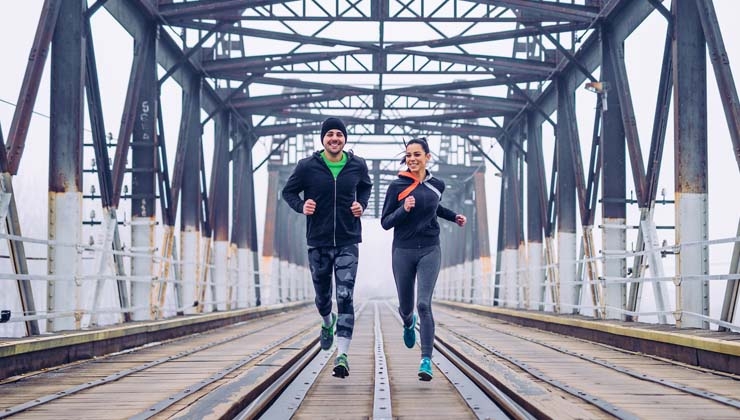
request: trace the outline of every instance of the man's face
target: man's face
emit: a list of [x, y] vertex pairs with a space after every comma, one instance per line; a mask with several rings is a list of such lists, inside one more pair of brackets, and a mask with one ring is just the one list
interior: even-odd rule
[[341, 130], [335, 129], [331, 129], [327, 131], [322, 140], [322, 144], [327, 151], [332, 154], [337, 154], [341, 152], [346, 142], [345, 137]]

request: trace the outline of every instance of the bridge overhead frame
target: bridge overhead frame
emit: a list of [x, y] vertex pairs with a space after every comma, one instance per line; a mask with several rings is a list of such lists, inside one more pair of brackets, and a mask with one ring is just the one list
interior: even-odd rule
[[[644, 284], [652, 284], [657, 320], [687, 327], [735, 328], [740, 247], [735, 241], [729, 273], [718, 276], [727, 283], [720, 319], [710, 320], [709, 281], [706, 51], [711, 59], [736, 159], [740, 166], [740, 111], [735, 84], [712, 1], [641, 1], [429, 0], [337, 1], [323, 7], [317, 1], [121, 0], [46, 0], [42, 7], [32, 50], [0, 160], [10, 265], [17, 300], [10, 302], [27, 335], [65, 329], [308, 299], [302, 217], [289, 211], [278, 195], [293, 163], [313, 150], [321, 122], [329, 113], [344, 118], [356, 149], [391, 145], [402, 151], [402, 139], [426, 135], [434, 140], [435, 172], [449, 183], [445, 201], [468, 214], [472, 223], [464, 230], [444, 229], [445, 258], [437, 298], [477, 303], [633, 320], [639, 316]], [[50, 48], [52, 88], [50, 192], [49, 263], [41, 287], [31, 285], [11, 182], [19, 173], [32, 113]], [[667, 28], [649, 155], [643, 158], [625, 59], [626, 40], [651, 13], [664, 16]], [[111, 15], [133, 38], [132, 64], [117, 138], [106, 134], [94, 45], [94, 21], [102, 12]], [[74, 211], [87, 199], [95, 200], [104, 212], [102, 246], [83, 247], [79, 224], [64, 224], [61, 220], [87, 221]], [[656, 198], [671, 103], [674, 111], [675, 201]], [[378, 217], [385, 188], [398, 170], [397, 155], [368, 159], [375, 185], [367, 217]], [[501, 177], [495, 267], [491, 260], [485, 167], [491, 165]], [[91, 127], [98, 193], [84, 194], [83, 88]], [[675, 205], [675, 245], [661, 245], [655, 219], [656, 203]], [[582, 140], [578, 126], [583, 120], [577, 94], [585, 84], [597, 94], [592, 136]], [[180, 122], [176, 138], [173, 165], [168, 162], [164, 115], [179, 110]], [[95, 252], [100, 266], [88, 279], [78, 259], [62, 243]], [[628, 252], [629, 203], [639, 208], [634, 252]], [[182, 101], [166, 110], [161, 91], [176, 81]], [[255, 172], [267, 164], [267, 197], [256, 197]], [[257, 241], [257, 206], [267, 206], [262, 250]], [[130, 231], [120, 231], [121, 200], [130, 207]], [[662, 256], [676, 259], [676, 275], [663, 274]], [[97, 319], [112, 295], [115, 317]], [[258, 157], [254, 145], [270, 141], [268, 156]], [[392, 28], [415, 28], [400, 35]], [[626, 197], [629, 181], [636, 197]], [[131, 238], [127, 250], [120, 237]], [[92, 306], [81, 303], [91, 294]], [[667, 287], [677, 295], [671, 303]], [[111, 162], [107, 149], [116, 148]]]

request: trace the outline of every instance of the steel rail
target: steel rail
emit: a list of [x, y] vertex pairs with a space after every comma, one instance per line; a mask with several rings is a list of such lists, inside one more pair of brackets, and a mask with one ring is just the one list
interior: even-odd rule
[[[319, 375], [334, 353], [334, 347], [327, 351], [320, 351], [319, 345], [314, 341], [315, 345], [301, 353], [300, 359], [295, 362], [287, 369], [262, 392], [245, 408], [233, 418], [239, 420], [259, 418], [275, 419], [291, 418], [304, 399], [308, 391], [314, 383]], [[355, 312], [356, 319], [360, 317], [366, 306], [365, 302]]]
[[320, 346], [315, 344], [277, 380], [272, 384], [234, 418], [238, 420], [255, 418], [260, 415], [266, 418], [290, 418], [304, 399], [308, 391], [317, 379], [318, 375], [329, 361], [333, 352], [325, 351], [320, 351]]
[[381, 327], [380, 316], [377, 302], [374, 302], [373, 308], [374, 314], [374, 341], [375, 368], [373, 410], [373, 419], [378, 420], [393, 419], [392, 406], [392, 402], [390, 390], [390, 379], [388, 375], [388, 367], [386, 361]]

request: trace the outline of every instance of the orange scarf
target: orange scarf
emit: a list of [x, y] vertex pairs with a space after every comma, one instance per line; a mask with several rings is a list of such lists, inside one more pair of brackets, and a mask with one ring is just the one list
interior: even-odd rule
[[398, 174], [400, 176], [411, 178], [414, 182], [410, 185], [400, 193], [398, 195], [398, 202], [404, 199], [420, 184], [420, 180], [415, 177], [411, 172], [403, 171]]

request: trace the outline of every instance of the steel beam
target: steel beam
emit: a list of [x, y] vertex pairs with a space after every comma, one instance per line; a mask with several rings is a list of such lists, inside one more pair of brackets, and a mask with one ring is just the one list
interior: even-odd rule
[[711, 0], [696, 0], [698, 12], [709, 51], [709, 56], [713, 65], [714, 72], [727, 122], [737, 164], [740, 168], [740, 103], [734, 79], [716, 14]]
[[8, 136], [7, 169], [11, 175], [17, 174], [23, 152], [33, 110], [50, 45], [62, 3], [62, 0], [45, 0], [37, 27], [22, 85]]
[[[687, 312], [704, 316], [709, 315], [709, 281], [695, 277], [709, 274], [709, 253], [707, 245], [700, 243], [708, 239], [708, 208], [707, 103], [706, 40], [703, 33], [696, 3], [678, 1], [675, 6], [674, 42], [673, 46], [674, 64], [674, 135], [675, 139], [674, 158], [675, 163], [676, 243], [697, 243], [697, 245], [682, 246], [677, 259], [677, 290], [676, 325], [683, 328], [708, 328], [707, 322], [683, 313]], [[682, 279], [690, 275], [692, 279]]]
[[557, 171], [558, 169], [556, 194], [557, 232], [557, 242], [559, 269], [559, 278], [555, 280], [559, 286], [560, 310], [564, 313], [579, 313], [579, 294], [581, 279], [576, 278], [576, 234], [577, 230], [576, 221], [576, 176], [573, 162], [571, 142], [578, 141], [572, 137], [572, 131], [568, 127], [570, 123], [568, 107], [572, 104], [574, 95], [573, 86], [569, 84], [565, 78], [557, 78], [556, 82], [558, 87], [558, 105], [556, 135], [558, 140], [556, 147]]
[[[603, 128], [601, 132], [601, 148], [600, 159], [603, 172], [603, 191], [601, 196], [602, 214], [602, 247], [606, 258], [603, 263], [604, 277], [626, 277], [626, 260], [609, 254], [610, 251], [624, 251], [626, 247], [626, 219], [627, 215], [626, 198], [626, 152], [625, 133], [619, 95], [602, 94], [601, 99], [605, 101], [602, 110]], [[621, 319], [625, 318], [621, 311], [626, 309], [626, 296], [627, 286], [623, 283], [609, 283], [604, 288], [605, 317], [609, 319]], [[603, 63], [601, 70], [601, 79], [609, 84], [614, 78], [615, 71], [614, 54], [610, 53], [613, 43], [602, 39]], [[641, 286], [637, 281], [630, 286], [635, 289]], [[603, 38], [610, 36], [609, 31], [603, 31]]]
[[[150, 25], [148, 34], [142, 37], [141, 42], [148, 42], [141, 49], [141, 79], [135, 99], [133, 109], [130, 146], [131, 150], [131, 250], [137, 254], [131, 261], [131, 274], [140, 278], [154, 277], [154, 264], [156, 209], [156, 133], [158, 99], [156, 55], [156, 33], [158, 29], [155, 25]], [[155, 288], [151, 283], [136, 281], [131, 284], [132, 299], [140, 305], [146, 302], [156, 302], [157, 288], [162, 286], [160, 282]], [[139, 320], [158, 317], [160, 309], [154, 305], [150, 309], [150, 313], [136, 310], [134, 317]], [[123, 150], [124, 155], [127, 160], [128, 150]]]
[[48, 274], [55, 277], [48, 284], [47, 310], [52, 316], [47, 321], [47, 331], [58, 331], [80, 328], [82, 314], [78, 312], [83, 286], [78, 279], [80, 272], [80, 256], [75, 246], [63, 245], [81, 243], [82, 171], [84, 116], [84, 55], [85, 47], [84, 0], [69, 0], [64, 1], [59, 11], [59, 18], [66, 24], [56, 26], [52, 40], [51, 65], [51, 87], [49, 173], [48, 187], [49, 195], [49, 239], [56, 242], [48, 247]]
[[527, 140], [526, 144], [527, 152], [526, 168], [527, 172], [527, 243], [528, 253], [527, 257], [528, 263], [528, 286], [527, 309], [540, 310], [544, 309], [545, 287], [544, 253], [543, 242], [543, 234], [546, 221], [547, 187], [544, 171], [544, 161], [542, 149], [542, 126], [535, 123], [531, 115], [527, 119]]

